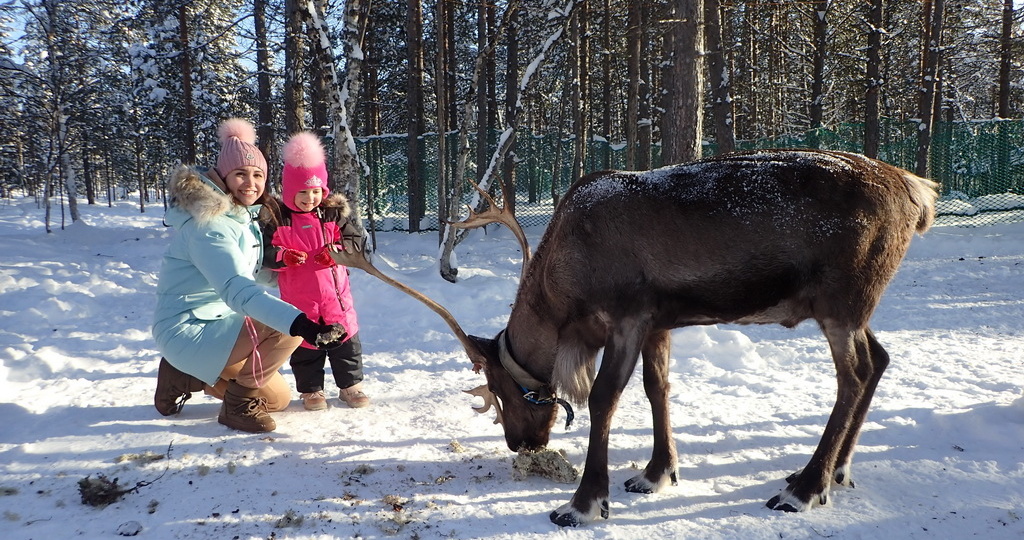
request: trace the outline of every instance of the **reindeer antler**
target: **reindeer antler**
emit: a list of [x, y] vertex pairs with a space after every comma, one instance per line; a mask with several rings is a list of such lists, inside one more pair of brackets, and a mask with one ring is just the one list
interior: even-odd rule
[[465, 390], [462, 392], [483, 398], [484, 402], [483, 406], [479, 407], [472, 407], [474, 411], [481, 414], [485, 413], [493, 406], [496, 412], [496, 417], [493, 424], [503, 424], [503, 419], [501, 405], [496, 396], [488, 388], [486, 383], [471, 390]]
[[[521, 246], [523, 257], [522, 265], [524, 270], [531, 256], [530, 248], [525, 233], [513, 214], [504, 206], [498, 206], [492, 197], [475, 182], [470, 179], [468, 180], [487, 202], [488, 206], [487, 210], [478, 213], [468, 204], [469, 217], [459, 222], [449, 224], [456, 229], [470, 229], [484, 226], [491, 223], [499, 223], [504, 225], [513, 232]], [[510, 196], [508, 186], [498, 178], [501, 183], [503, 199], [508, 202]]]
[[358, 268], [419, 300], [436, 313], [445, 321], [459, 340], [474, 365], [474, 370], [479, 369], [475, 366], [483, 365], [486, 360], [449, 311], [435, 301], [416, 290], [382, 273], [370, 262], [368, 253], [365, 249], [366, 238], [361, 236], [361, 240], [348, 239], [344, 242], [345, 250], [338, 252], [329, 252], [336, 263], [343, 266]]

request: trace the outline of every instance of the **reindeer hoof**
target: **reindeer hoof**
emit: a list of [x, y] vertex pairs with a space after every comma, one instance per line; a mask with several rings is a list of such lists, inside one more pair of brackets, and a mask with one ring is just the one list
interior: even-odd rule
[[668, 484], [677, 485], [677, 476], [675, 471], [672, 471], [667, 474], [663, 474], [658, 480], [653, 482], [647, 479], [645, 474], [638, 475], [626, 481], [624, 485], [627, 492], [649, 494], [658, 492]]
[[850, 467], [849, 465], [844, 465], [846, 466], [837, 467], [834, 474], [834, 483], [854, 489], [855, 485], [852, 479]]
[[609, 515], [609, 503], [607, 499], [603, 499], [598, 506], [598, 512], [590, 512], [586, 513], [576, 510], [570, 502], [566, 504], [554, 511], [549, 515], [550, 520], [555, 524], [561, 527], [578, 527], [594, 519], [599, 515], [601, 518], [608, 519]]
[[822, 506], [828, 504], [829, 493], [828, 489], [816, 495], [812, 494], [809, 500], [805, 502], [794, 494], [790, 489], [786, 489], [781, 493], [771, 498], [765, 505], [771, 509], [786, 512], [802, 512], [810, 509], [816, 506]]
[[766, 505], [769, 509], [786, 512], [797, 512], [801, 511], [788, 502], [782, 502], [782, 495], [776, 495], [769, 500]]
[[552, 522], [553, 523], [561, 527], [579, 527], [583, 522], [572, 512], [564, 514], [560, 514], [557, 510], [551, 513], [549, 517]]
[[626, 481], [624, 484], [626, 491], [632, 493], [637, 493], [650, 494], [657, 491], [657, 485], [653, 484], [641, 475], [639, 475]]

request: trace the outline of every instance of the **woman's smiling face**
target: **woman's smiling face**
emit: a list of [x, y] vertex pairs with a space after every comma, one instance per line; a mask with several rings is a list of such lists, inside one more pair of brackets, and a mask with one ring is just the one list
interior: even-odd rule
[[264, 194], [266, 177], [263, 170], [255, 166], [244, 166], [235, 169], [230, 172], [224, 180], [229, 193], [239, 203], [245, 206], [253, 205]]

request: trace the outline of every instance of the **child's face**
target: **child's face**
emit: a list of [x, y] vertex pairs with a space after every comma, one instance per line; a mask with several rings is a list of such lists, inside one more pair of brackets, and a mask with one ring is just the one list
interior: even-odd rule
[[310, 211], [317, 207], [321, 202], [323, 197], [323, 190], [319, 187], [314, 188], [297, 191], [293, 202], [296, 208], [304, 212]]

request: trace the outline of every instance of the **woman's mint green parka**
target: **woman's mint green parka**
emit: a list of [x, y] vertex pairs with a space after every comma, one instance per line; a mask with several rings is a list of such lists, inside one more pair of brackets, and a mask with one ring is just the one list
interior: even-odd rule
[[182, 166], [173, 173], [168, 189], [169, 205], [164, 222], [176, 230], [162, 260], [157, 289], [157, 299], [152, 330], [158, 349], [173, 366], [211, 385], [215, 383], [226, 364], [247, 316], [285, 334], [300, 311], [272, 294], [256, 281], [262, 257], [262, 238], [256, 218], [260, 206], [244, 207], [233, 203], [223, 183], [213, 170], [203, 170]]

